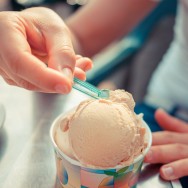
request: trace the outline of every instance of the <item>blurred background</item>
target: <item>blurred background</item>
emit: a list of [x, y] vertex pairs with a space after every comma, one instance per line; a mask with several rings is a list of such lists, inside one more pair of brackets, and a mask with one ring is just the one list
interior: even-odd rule
[[60, 16], [66, 17], [70, 15], [71, 13], [75, 11], [81, 6], [87, 3], [88, 0], [1, 0], [0, 3], [0, 11], [11, 10], [18, 11], [23, 10], [27, 8], [39, 6], [42, 6], [50, 8], [57, 12]]
[[[88, 73], [88, 81], [95, 85], [103, 88], [108, 87], [113, 89], [115, 87], [126, 90], [132, 93], [134, 98], [137, 103], [142, 100], [146, 92], [148, 83], [153, 72], [159, 63], [167, 49], [173, 37], [173, 27], [177, 4], [176, 0], [166, 0], [159, 3], [158, 7], [137, 26], [128, 36], [124, 36], [120, 41], [116, 41], [94, 57], [93, 59], [95, 64], [94, 69]], [[9, 10], [13, 10], [17, 11], [34, 6], [44, 6], [52, 9], [64, 19], [68, 17], [84, 5], [88, 3], [89, 0], [0, 0], [0, 11]]]

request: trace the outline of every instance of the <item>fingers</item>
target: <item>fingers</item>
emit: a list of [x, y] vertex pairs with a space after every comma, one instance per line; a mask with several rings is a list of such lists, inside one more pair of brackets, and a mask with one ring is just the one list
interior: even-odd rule
[[[50, 10], [45, 8], [33, 8], [19, 13], [6, 14], [6, 13], [0, 15], [1, 20], [5, 21], [0, 25], [0, 34], [2, 37], [0, 45], [0, 66], [1, 68], [0, 73], [6, 81], [7, 83], [31, 90], [65, 94], [71, 91], [73, 75], [85, 81], [86, 77], [85, 71], [91, 69], [92, 65], [92, 61], [89, 59], [78, 55], [76, 56], [73, 49], [70, 36], [69, 31], [60, 17]], [[11, 41], [12, 45], [6, 41]], [[8, 18], [9, 22], [5, 22]]]
[[[18, 86], [26, 85], [24, 87], [30, 87], [30, 84], [43, 91], [55, 92], [65, 94], [71, 91], [72, 83], [72, 76], [69, 77], [69, 71], [65, 71], [62, 73], [48, 67], [41, 61], [37, 58], [31, 54], [31, 50], [23, 32], [19, 32], [25, 27], [17, 20], [14, 20], [18, 27], [14, 28], [11, 24], [6, 27], [0, 27], [0, 33], [2, 37], [3, 35], [0, 45], [2, 62], [0, 62], [2, 70], [9, 74], [12, 80], [17, 80], [17, 83], [21, 85]], [[6, 41], [11, 41], [11, 43], [16, 45], [11, 45]], [[11, 17], [8, 18], [11, 19]], [[19, 77], [19, 79], [16, 78]]]
[[152, 147], [148, 153], [145, 158], [145, 162], [152, 163], [169, 163], [178, 160], [188, 158], [188, 145], [184, 144], [167, 144], [169, 145], [153, 146]]
[[164, 111], [165, 110], [159, 109], [158, 109], [155, 114], [155, 117], [160, 126], [165, 129], [170, 131], [179, 132], [185, 133], [186, 131], [188, 134], [188, 123], [184, 123], [186, 122], [180, 120], [176, 118], [171, 116]]
[[181, 177], [188, 176], [188, 158], [180, 160], [167, 164], [168, 165], [163, 165], [160, 169], [160, 173], [161, 177], [165, 179], [166, 180], [172, 180], [179, 179]]
[[[34, 81], [35, 78], [37, 83], [38, 81], [36, 75], [35, 75], [33, 79], [32, 77], [30, 78], [28, 76], [33, 72], [28, 72], [28, 74], [24, 71], [25, 72], [23, 74], [21, 70], [24, 69], [26, 69], [20, 66], [19, 65], [19, 70], [16, 70], [16, 71], [19, 76], [20, 73], [20, 77], [24, 77], [24, 74], [26, 74], [27, 78], [21, 79], [23, 78], [19, 78], [17, 75], [7, 76], [8, 75], [2, 72], [4, 71], [1, 71], [1, 75], [5, 77], [6, 75], [6, 78], [10, 78], [10, 77], [14, 80], [14, 84], [13, 83], [11, 80], [11, 85], [14, 85], [21, 87], [26, 88], [24, 89], [32, 90], [36, 91], [41, 90], [40, 87], [41, 86], [33, 86], [37, 84], [35, 83], [31, 84], [31, 83], [23, 79], [27, 79], [29, 80], [32, 79]], [[75, 77], [76, 77], [82, 80], [86, 80], [86, 76], [85, 71], [91, 68], [92, 66], [91, 60], [90, 60], [87, 58], [83, 58], [79, 60], [77, 64], [78, 67], [75, 68]], [[48, 89], [44, 88], [43, 90], [50, 92], [50, 91], [53, 92], [53, 89]], [[10, 83], [10, 79], [6, 79], [6, 80], [9, 85]], [[27, 65], [30, 70], [32, 69]], [[41, 65], [45, 68], [46, 66]], [[41, 74], [40, 74], [41, 77], [43, 75]], [[36, 74], [37, 72], [36, 70], [35, 73]], [[31, 65], [32, 67], [34, 66], [32, 65]], [[50, 82], [46, 83], [49, 84], [49, 83]], [[40, 70], [38, 71], [40, 72]], [[42, 70], [41, 72], [42, 74]], [[79, 68], [80, 67], [82, 68]], [[50, 79], [51, 81], [51, 78]]]
[[80, 79], [81, 80], [85, 81], [86, 79], [86, 73], [81, 69], [77, 67], [75, 67], [75, 76], [74, 74], [75, 77]]
[[[53, 69], [47, 67], [39, 60], [34, 56], [33, 57], [30, 53], [24, 52], [26, 53], [22, 52], [21, 53], [17, 52], [18, 57], [16, 61], [12, 59], [12, 61], [15, 64], [11, 66], [11, 71], [19, 77], [37, 87], [48, 91], [62, 93], [64, 94], [70, 92], [72, 85], [71, 81], [63, 74]], [[66, 74], [68, 75], [69, 72], [67, 70]], [[11, 59], [9, 59], [9, 62], [11, 62]], [[63, 73], [65, 73], [65, 68]]]
[[83, 57], [79, 55], [80, 56], [77, 55], [76, 59], [77, 57], [76, 63], [76, 67], [78, 67], [84, 71], [86, 71], [90, 70], [93, 66], [91, 59], [87, 58], [88, 57]]
[[92, 68], [92, 62], [89, 58], [83, 57], [79, 55], [76, 55], [76, 67], [75, 69], [74, 76], [84, 81], [86, 80], [86, 73], [84, 73]]
[[[44, 91], [43, 91], [39, 88], [34, 85], [33, 85], [30, 83], [16, 76], [17, 75], [11, 76], [6, 74], [2, 74], [1, 70], [0, 73], [3, 78], [7, 84], [20, 87], [28, 90], [36, 91], [40, 92], [44, 92]], [[50, 91], [46, 91], [45, 92], [49, 92]]]
[[[49, 68], [52, 68], [61, 72], [65, 74], [65, 75], [71, 82], [73, 78], [73, 74], [76, 62], [75, 53], [73, 47], [69, 30], [63, 21], [58, 15], [51, 11], [45, 9], [44, 12], [43, 10], [44, 15], [48, 14], [48, 18], [44, 17], [42, 17], [43, 23], [38, 22], [40, 30], [45, 41], [46, 46], [46, 50], [49, 58], [48, 65]], [[51, 21], [49, 21], [49, 14], [51, 17]], [[65, 71], [63, 70], [66, 69]]]
[[188, 144], [188, 134], [186, 133], [179, 133], [167, 131], [164, 131], [160, 132], [156, 132], [152, 134], [152, 145], [159, 145], [170, 144], [177, 143]]
[[[43, 52], [45, 51], [48, 55], [49, 60], [48, 61], [48, 67], [59, 71], [65, 74], [64, 76], [72, 82], [73, 74], [76, 61], [74, 50], [72, 45], [71, 36], [69, 30], [61, 18], [53, 11], [49, 9], [40, 7], [38, 8], [30, 8], [23, 11], [19, 14], [25, 19], [24, 25], [27, 33], [27, 39], [35, 50]], [[45, 45], [45, 50], [43, 49]], [[66, 69], [64, 72], [64, 67]]]
[[155, 112], [155, 117], [160, 126], [168, 131], [159, 132], [153, 133], [153, 146], [152, 147], [146, 156], [144, 160], [145, 162], [152, 163], [161, 163], [166, 164], [161, 167], [160, 171], [161, 177], [167, 180], [174, 180], [181, 177], [188, 175], [188, 139], [187, 141], [188, 135], [188, 123], [186, 123], [180, 120], [169, 115], [165, 112], [164, 111], [159, 109]]
[[[49, 68], [56, 70], [62, 74], [66, 78], [70, 81], [69, 84], [67, 82], [63, 83], [68, 85], [68, 90], [69, 92], [72, 85], [73, 74], [82, 80], [86, 79], [85, 71], [91, 69], [92, 65], [91, 60], [87, 58], [83, 58], [83, 57], [79, 55], [75, 55], [72, 44], [70, 35], [69, 30], [61, 18], [51, 10], [45, 8], [32, 8], [22, 12], [27, 19], [32, 17], [35, 21], [36, 25], [35, 26], [39, 31], [39, 36], [32, 34], [36, 31], [35, 29], [31, 30], [31, 24], [26, 24], [26, 30], [28, 30], [29, 35], [28, 39], [32, 45], [33, 49], [32, 50], [37, 54], [36, 52], [45, 52], [43, 46], [40, 46], [42, 43], [45, 44], [46, 50], [47, 55], [48, 53], [48, 59], [47, 63]], [[37, 9], [39, 9], [42, 14], [38, 14]], [[40, 44], [38, 48], [35, 44], [39, 42]], [[50, 20], [48, 19], [50, 15]], [[75, 68], [75, 64], [76, 66], [78, 68]]]
[[[34, 56], [27, 57], [31, 60], [30, 61], [25, 67], [23, 63], [18, 63], [21, 74], [19, 76], [34, 85], [35, 85], [43, 90], [60, 93], [64, 94], [70, 92], [72, 85], [73, 74], [76, 61], [75, 54], [72, 46], [70, 34], [68, 29], [61, 18], [57, 14], [51, 10], [46, 8], [31, 8], [19, 13], [22, 21], [20, 25], [23, 25], [27, 36], [27, 40], [25, 43], [29, 42], [29, 47], [30, 51], [34, 52], [38, 56], [48, 58], [46, 62], [49, 68], [45, 68], [40, 64], [45, 64], [39, 60], [43, 58], [37, 58]], [[36, 72], [34, 73], [28, 73], [30, 68]], [[23, 69], [25, 74], [23, 76]]]
[[42, 89], [21, 78], [15, 74], [13, 72], [12, 75], [9, 71], [9, 74], [5, 73], [4, 71], [0, 70], [0, 74], [3, 78], [7, 84], [20, 87], [25, 89], [34, 91], [43, 92], [51, 93], [54, 91], [45, 90], [47, 89]]

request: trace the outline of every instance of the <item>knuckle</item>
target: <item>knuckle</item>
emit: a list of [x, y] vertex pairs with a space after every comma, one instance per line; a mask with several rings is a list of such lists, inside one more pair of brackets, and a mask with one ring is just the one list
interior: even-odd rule
[[21, 87], [28, 90], [34, 90], [34, 86], [28, 82], [22, 79], [20, 79], [17, 83], [19, 87]]
[[60, 46], [58, 47], [57, 45], [55, 52], [56, 53], [58, 57], [62, 59], [62, 63], [67, 67], [71, 68], [71, 67], [75, 66], [76, 62], [75, 54], [74, 53], [71, 47], [67, 45], [65, 46]]
[[177, 143], [175, 145], [176, 150], [178, 153], [178, 154], [181, 158], [184, 157], [185, 157], [186, 153], [187, 152], [185, 152], [187, 148], [184, 147], [187, 147], [183, 144]]
[[12, 80], [4, 78], [5, 82], [10, 85], [16, 85]]
[[176, 148], [178, 152], [182, 150], [183, 148], [182, 149], [182, 144], [178, 143], [175, 143], [175, 148]]
[[153, 154], [152, 158], [153, 156], [153, 161], [160, 163], [166, 163], [166, 152], [163, 151], [165, 150], [161, 147], [158, 147], [153, 150]]
[[[159, 146], [156, 151], [155, 149], [155, 155], [156, 153], [155, 158], [159, 160], [163, 160], [164, 156], [163, 151]], [[159, 156], [160, 156], [160, 157], [159, 158]]]
[[171, 133], [173, 132], [165, 131], [164, 131], [164, 135], [166, 139], [167, 142], [169, 143], [173, 143], [174, 142], [175, 136], [175, 135]]
[[74, 60], [76, 62], [75, 56], [73, 51], [71, 47], [67, 45], [65, 46], [61, 46], [63, 47], [59, 48], [59, 53], [63, 56], [65, 56], [72, 60]]
[[56, 42], [52, 50], [54, 52], [58, 53], [69, 52], [70, 53], [72, 51], [71, 46], [70, 46], [66, 44], [61, 45], [63, 44], [59, 41], [60, 42]]
[[47, 28], [49, 29], [49, 30], [53, 32], [58, 36], [60, 37], [61, 36], [65, 34], [70, 35], [70, 31], [66, 24], [63, 21], [55, 12], [51, 12], [52, 16], [51, 16], [52, 18], [50, 22], [49, 22], [47, 26], [51, 26]]
[[48, 30], [53, 31], [55, 32], [60, 30], [62, 22], [63, 23], [64, 23], [62, 19], [60, 18], [56, 12], [51, 9], [44, 7], [33, 7], [35, 8], [30, 8], [23, 11], [24, 15], [25, 13], [28, 14], [28, 12], [30, 16], [34, 19], [37, 24], [39, 24], [44, 31]]

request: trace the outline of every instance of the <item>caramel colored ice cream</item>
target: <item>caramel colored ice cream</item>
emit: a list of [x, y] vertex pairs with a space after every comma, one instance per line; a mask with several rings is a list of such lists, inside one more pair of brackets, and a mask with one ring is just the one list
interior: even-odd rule
[[145, 128], [142, 127], [142, 115], [136, 115], [134, 112], [135, 103], [131, 94], [122, 90], [110, 91], [110, 98], [107, 100], [103, 99], [95, 100], [91, 99], [84, 101], [78, 106], [76, 110], [71, 112], [68, 116], [64, 117], [57, 128], [55, 136], [55, 140], [59, 148], [68, 156], [79, 161], [82, 165], [89, 167], [107, 168], [114, 167], [119, 164], [128, 165], [142, 152], [146, 145], [144, 140], [145, 132]]

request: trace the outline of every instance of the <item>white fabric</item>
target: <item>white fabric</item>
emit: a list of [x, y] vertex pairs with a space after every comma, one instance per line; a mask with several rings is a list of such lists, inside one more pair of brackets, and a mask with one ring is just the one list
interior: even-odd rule
[[176, 106], [179, 106], [183, 108], [188, 108], [188, 0], [183, 0], [179, 2], [179, 6], [176, 20], [175, 29], [175, 36], [173, 41], [167, 53], [164, 57], [162, 61], [159, 65], [154, 74], [150, 82], [148, 89], [148, 93], [145, 99], [146, 103], [148, 103], [156, 107], [162, 107], [169, 110]]

